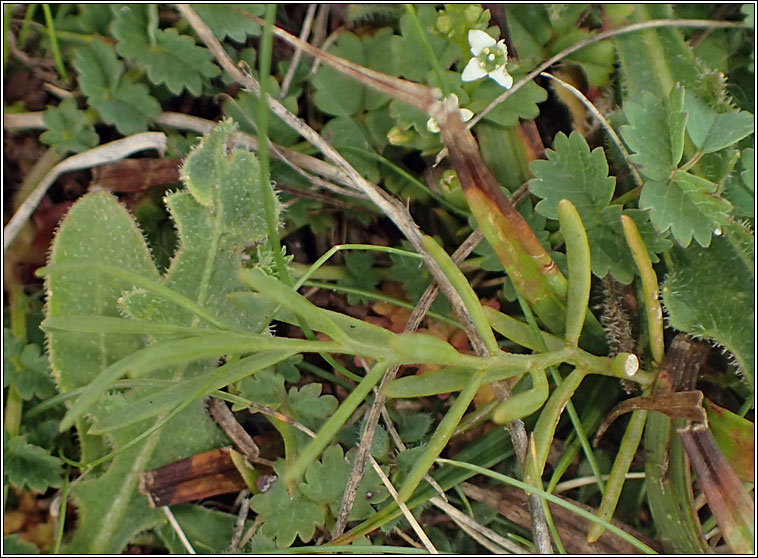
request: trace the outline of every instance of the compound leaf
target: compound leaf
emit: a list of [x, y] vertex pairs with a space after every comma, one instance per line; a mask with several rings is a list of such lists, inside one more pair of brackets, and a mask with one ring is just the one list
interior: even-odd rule
[[39, 347], [34, 343], [26, 344], [23, 339], [13, 338], [9, 329], [5, 328], [3, 343], [3, 378], [4, 386], [13, 385], [23, 400], [28, 400], [35, 396], [40, 399], [44, 399], [55, 394], [55, 387], [53, 383], [47, 357], [40, 353]]
[[127, 135], [146, 131], [148, 122], [160, 112], [160, 106], [157, 100], [149, 95], [146, 85], [133, 83], [122, 79], [123, 63], [118, 60], [114, 48], [96, 37], [85, 49], [77, 49], [74, 59], [74, 66], [79, 75], [80, 88], [88, 98], [89, 104], [99, 112], [105, 122], [115, 125], [120, 132]]
[[639, 205], [640, 209], [649, 209], [652, 222], [658, 231], [664, 232], [670, 228], [674, 237], [679, 244], [685, 247], [690, 243], [693, 237], [701, 246], [706, 247], [710, 244], [712, 232], [727, 222], [731, 206], [729, 202], [716, 194], [716, 185], [706, 180], [682, 171], [677, 171], [671, 181], [646, 181], [640, 196]]
[[198, 46], [192, 37], [180, 34], [174, 29], [158, 29], [151, 6], [138, 4], [114, 8], [116, 15], [112, 28], [114, 37], [118, 40], [117, 51], [126, 58], [134, 58], [141, 67], [145, 69], [150, 80], [156, 84], [164, 84], [173, 94], [179, 94], [186, 88], [195, 96], [200, 95], [204, 81], [220, 74], [219, 68], [211, 62], [213, 56], [208, 49]]
[[257, 16], [263, 16], [265, 10], [263, 4], [193, 4], [192, 7], [213, 32], [215, 36], [221, 40], [228, 37], [239, 43], [244, 42], [248, 36], [257, 36], [261, 33], [259, 24], [239, 13], [238, 9]]
[[49, 105], [43, 116], [43, 121], [47, 129], [40, 137], [41, 141], [47, 145], [54, 145], [56, 150], [60, 153], [84, 151], [98, 144], [99, 138], [85, 112], [78, 109], [73, 98], [65, 98], [57, 107]]
[[22, 490], [26, 487], [42, 494], [50, 487], [60, 487], [62, 482], [62, 463], [60, 459], [51, 455], [44, 449], [27, 443], [25, 437], [17, 436], [5, 441], [4, 448], [4, 475], [12, 485]]
[[640, 166], [640, 172], [650, 180], [661, 181], [666, 180], [679, 163], [682, 155], [685, 126], [687, 122], [687, 116], [683, 109], [683, 98], [684, 92], [683, 88], [674, 87], [665, 103], [649, 92], [644, 92], [640, 103], [628, 101], [624, 106], [624, 111], [630, 124], [620, 128], [622, 136], [634, 154], [630, 156], [631, 161]]

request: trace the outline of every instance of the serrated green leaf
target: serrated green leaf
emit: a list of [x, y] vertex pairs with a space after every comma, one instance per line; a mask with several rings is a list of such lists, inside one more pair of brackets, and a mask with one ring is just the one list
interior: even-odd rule
[[122, 134], [129, 135], [147, 131], [149, 121], [160, 113], [161, 108], [157, 100], [149, 94], [148, 87], [140, 83], [130, 83], [122, 78], [112, 92], [113, 98], [102, 101], [94, 105], [106, 123], [115, 125]]
[[96, 38], [86, 49], [78, 49], [74, 57], [74, 65], [79, 75], [80, 87], [87, 97], [91, 106], [99, 111], [105, 122], [115, 125], [121, 133], [126, 135], [146, 131], [149, 120], [160, 112], [160, 106], [156, 99], [149, 95], [147, 88], [142, 84], [132, 83], [123, 79], [123, 64], [118, 60], [113, 47]]
[[[514, 93], [504, 102], [500, 104], [485, 116], [485, 119], [503, 126], [516, 126], [520, 119], [529, 120], [536, 118], [539, 114], [538, 104], [547, 100], [547, 91], [531, 81]], [[468, 108], [475, 113], [479, 112], [504, 91], [502, 87], [491, 79], [487, 79], [477, 85], [476, 89], [472, 92]], [[521, 73], [517, 72], [512, 75], [516, 81], [523, 77]]]
[[[22, 490], [26, 487], [42, 494], [50, 487], [60, 487], [62, 483], [62, 463], [60, 459], [52, 456], [44, 449], [27, 443], [25, 437], [17, 436], [5, 441], [4, 448], [4, 458], [3, 463], [4, 475], [9, 483]], [[4, 433], [4, 437], [8, 435]]]
[[652, 222], [658, 231], [665, 232], [670, 228], [674, 237], [679, 244], [685, 247], [690, 243], [693, 237], [701, 246], [708, 247], [714, 230], [727, 222], [731, 206], [729, 202], [715, 194], [716, 185], [703, 179], [682, 171], [677, 171], [670, 182], [656, 181], [646, 181], [640, 196], [639, 205], [640, 209], [649, 209]]
[[40, 137], [41, 141], [47, 145], [54, 145], [56, 150], [60, 153], [84, 151], [98, 144], [99, 138], [85, 112], [77, 109], [76, 102], [71, 98], [66, 98], [57, 107], [49, 106], [43, 115], [43, 121], [47, 129]]
[[150, 6], [140, 4], [131, 4], [116, 9], [116, 18], [112, 27], [114, 37], [118, 40], [117, 50], [124, 58], [134, 58], [141, 67], [146, 70], [149, 78], [154, 84], [165, 84], [172, 93], [179, 94], [186, 88], [195, 96], [200, 95], [204, 81], [220, 74], [219, 68], [211, 62], [213, 56], [208, 49], [198, 46], [192, 37], [179, 34], [174, 28], [164, 29], [156, 29], [150, 20]]
[[686, 95], [686, 102], [685, 107], [690, 116], [687, 126], [687, 133], [698, 148], [705, 153], [718, 151], [735, 143], [754, 132], [754, 116], [748, 112], [738, 111], [718, 114], [694, 94], [688, 91]]
[[[341, 502], [352, 468], [352, 462], [358, 450], [353, 449], [344, 457], [342, 448], [338, 445], [333, 445], [326, 449], [321, 460], [313, 463], [306, 472], [304, 478], [305, 482], [299, 484], [298, 488], [308, 499], [318, 503], [328, 505], [333, 515], [338, 513]], [[359, 485], [354, 504], [348, 519], [352, 521], [365, 519], [375, 512], [371, 504], [379, 503], [388, 497], [388, 493], [384, 488], [378, 476], [371, 466], [367, 466], [362, 479]]]
[[[372, 267], [376, 255], [372, 252], [349, 252], [345, 254], [345, 264], [349, 274], [338, 280], [338, 284], [343, 286], [352, 287], [368, 291], [374, 291], [381, 280]], [[369, 301], [365, 297], [348, 292], [348, 302], [350, 305], [363, 304], [368, 304]]]
[[258, 23], [237, 12], [241, 10], [260, 17], [265, 13], [265, 6], [261, 4], [192, 4], [193, 8], [218, 39], [223, 40], [226, 36], [239, 43], [244, 42], [248, 36], [260, 36], [260, 27]]
[[645, 92], [640, 103], [628, 101], [624, 106], [624, 111], [630, 124], [621, 127], [622, 137], [634, 153], [630, 158], [633, 162], [641, 167], [640, 172], [647, 178], [657, 181], [666, 180], [679, 163], [682, 153], [684, 132], [687, 120], [686, 116], [683, 112], [681, 100], [682, 90], [676, 87], [671, 90], [669, 98], [663, 103], [651, 93]]
[[[424, 48], [406, 12], [400, 19], [400, 36], [392, 36], [386, 56], [392, 59], [394, 70], [391, 75], [404, 77], [412, 81], [423, 82], [432, 68]], [[431, 5], [418, 5], [416, 8], [418, 20], [439, 63], [440, 67], [445, 68], [449, 67], [456, 58], [460, 57], [460, 50], [454, 43], [436, 36], [428, 31], [434, 25], [437, 16], [435, 7]]]
[[310, 383], [299, 388], [294, 387], [289, 390], [288, 397], [288, 406], [295, 414], [298, 420], [313, 430], [317, 430], [330, 415], [334, 413], [338, 405], [337, 399], [331, 395], [321, 395], [322, 385], [318, 383]]
[[253, 402], [276, 409], [280, 407], [286, 400], [286, 396], [285, 381], [284, 377], [273, 370], [267, 369], [260, 372], [243, 380], [239, 384], [239, 395]]
[[554, 150], [546, 150], [548, 161], [540, 160], [535, 161], [529, 166], [536, 177], [529, 182], [530, 191], [543, 199], [536, 205], [535, 210], [549, 218], [556, 219], [558, 202], [562, 199], [569, 199], [576, 208], [586, 228], [590, 228], [596, 221], [595, 213], [606, 207], [612, 198], [615, 182], [614, 178], [608, 176], [608, 166], [602, 148], [596, 148], [590, 152], [589, 147], [579, 132], [572, 132], [568, 138], [561, 132], [554, 139]]
[[40, 399], [48, 398], [55, 394], [55, 387], [53, 383], [47, 356], [40, 354], [40, 348], [35, 344], [25, 344], [22, 339], [13, 338], [9, 329], [5, 328], [3, 332], [3, 380], [4, 386], [13, 385], [23, 400], [28, 400], [35, 396]]
[[[306, 498], [300, 490], [296, 488], [292, 497], [287, 492], [282, 481], [278, 480], [271, 485], [267, 492], [255, 495], [251, 501], [251, 509], [256, 512], [262, 521], [259, 533], [275, 541], [278, 548], [286, 548], [292, 545], [297, 536], [304, 542], [310, 541], [314, 535], [316, 527], [324, 524], [325, 519], [326, 507], [318, 504]], [[284, 474], [280, 467], [276, 467], [277, 472], [280, 478]]]
[[663, 283], [662, 300], [669, 317], [669, 325], [694, 336], [712, 339], [731, 352], [739, 366], [745, 384], [752, 389], [754, 384], [754, 333], [755, 329], [754, 306], [754, 265], [752, 252], [754, 241], [752, 235], [734, 225], [724, 227], [722, 235], [714, 237], [708, 250], [694, 245], [686, 249], [679, 249], [674, 252], [676, 266]]
[[345, 489], [345, 482], [350, 473], [351, 465], [345, 461], [342, 448], [338, 445], [332, 445], [325, 450], [322, 459], [313, 463], [307, 470], [304, 476], [304, 482], [298, 485], [298, 489], [308, 498], [314, 502], [321, 504], [329, 504], [341, 497]]
[[90, 103], [96, 104], [106, 99], [111, 91], [115, 88], [123, 71], [123, 65], [118, 59], [114, 48], [99, 38], [97, 38], [90, 43], [86, 49], [79, 49], [75, 52], [73, 64], [79, 76], [79, 84], [82, 91], [89, 99]]

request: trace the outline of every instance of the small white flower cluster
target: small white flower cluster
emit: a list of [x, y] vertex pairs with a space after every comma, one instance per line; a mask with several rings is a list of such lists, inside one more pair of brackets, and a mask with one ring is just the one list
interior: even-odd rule
[[507, 90], [513, 85], [513, 77], [506, 71], [507, 51], [503, 38], [497, 42], [485, 32], [480, 30], [470, 30], [467, 35], [473, 57], [464, 69], [461, 77], [464, 82], [474, 81], [483, 77], [488, 76]]
[[[467, 82], [478, 80], [483, 77], [488, 76], [507, 90], [513, 86], [513, 77], [506, 71], [507, 51], [504, 40], [496, 41], [482, 30], [469, 30], [468, 39], [471, 50], [473, 56], [465, 67], [461, 77], [462, 81]], [[433, 133], [439, 133], [440, 129], [438, 123], [433, 117], [427, 121], [427, 129]], [[467, 123], [473, 116], [473, 112], [463, 107], [460, 111], [462, 121]], [[457, 103], [458, 99], [456, 95], [452, 94]]]

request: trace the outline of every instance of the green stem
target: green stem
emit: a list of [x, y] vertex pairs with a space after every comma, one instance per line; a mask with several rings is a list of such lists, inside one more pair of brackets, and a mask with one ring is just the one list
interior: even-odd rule
[[408, 500], [447, 444], [473, 399], [480, 385], [478, 375], [474, 374], [448, 411], [431, 437], [423, 454], [418, 458], [398, 492], [398, 500], [404, 503]]
[[425, 54], [434, 71], [439, 83], [439, 88], [443, 91], [443, 96], [447, 96], [449, 92], [445, 84], [441, 67], [427, 38], [424, 31], [421, 26], [416, 13], [415, 9], [412, 4], [406, 4], [405, 7], [411, 24], [417, 35], [418, 40], [420, 41]]
[[68, 76], [64, 66], [58, 44], [53, 20], [49, 4], [43, 4], [42, 6], [47, 28], [48, 37], [50, 41], [50, 49], [60, 77], [64, 81], [68, 81]]
[[[602, 495], [605, 489], [600, 470], [581, 422], [570, 398], [587, 372], [584, 372], [578, 380], [573, 388], [569, 390], [566, 396], [566, 409], [579, 441], [592, 470]], [[527, 321], [531, 327], [534, 336], [537, 341], [539, 351], [546, 352], [547, 347], [528, 304], [520, 294], [518, 299]], [[535, 429], [535, 442], [541, 444], [542, 453], [536, 454], [540, 458], [538, 472], [540, 477], [547, 457], [547, 449], [552, 442], [554, 433], [560, 414], [559, 410], [549, 437], [536, 437], [537, 432]], [[556, 389], [545, 407], [538, 421], [538, 426], [542, 421], [543, 416], [554, 398], [558, 398], [564, 386], [562, 378], [554, 366], [547, 367], [556, 385]], [[576, 370], [569, 375], [569, 378], [574, 379]]]
[[537, 494], [548, 501], [571, 511], [589, 521], [602, 524], [605, 528], [621, 538], [625, 541], [647, 554], [656, 554], [655, 550], [646, 545], [618, 527], [608, 522], [599, 519], [590, 512], [572, 504], [561, 498], [518, 480], [469, 463], [440, 458], [436, 462], [471, 470], [504, 483], [518, 488], [530, 494]]
[[647, 321], [651, 354], [655, 363], [661, 363], [664, 357], [663, 316], [658, 294], [658, 281], [650, 259], [648, 251], [633, 220], [625, 215], [621, 216], [625, 237], [641, 276], [643, 297], [643, 304]]
[[[610, 521], [616, 508], [630, 465], [639, 445], [644, 430], [644, 426], [647, 418], [647, 411], [636, 409], [633, 413], [619, 448], [613, 467], [609, 476], [602, 502], [597, 514], [598, 517], [606, 521]], [[596, 541], [605, 530], [600, 524], [596, 523], [591, 526], [587, 536], [587, 541], [591, 543]]]
[[32, 22], [32, 19], [38, 5], [36, 4], [31, 4], [27, 6], [27, 7], [19, 34], [18, 39], [18, 47], [22, 48], [25, 46]]
[[60, 497], [60, 504], [58, 514], [58, 523], [55, 542], [53, 550], [53, 554], [56, 555], [60, 553], [60, 548], [62, 543], [64, 532], [69, 485], [69, 469], [67, 468], [63, 476], [63, 485]]

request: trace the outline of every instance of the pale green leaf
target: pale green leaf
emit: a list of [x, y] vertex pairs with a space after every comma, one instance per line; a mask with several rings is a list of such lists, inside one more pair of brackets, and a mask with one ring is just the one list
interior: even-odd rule
[[693, 237], [702, 246], [707, 247], [714, 231], [727, 222], [731, 207], [730, 203], [715, 193], [716, 185], [696, 176], [678, 170], [670, 182], [656, 181], [645, 182], [638, 205], [642, 209], [649, 209], [652, 222], [658, 231], [662, 233], [670, 229], [677, 242], [683, 246], [688, 246]]

